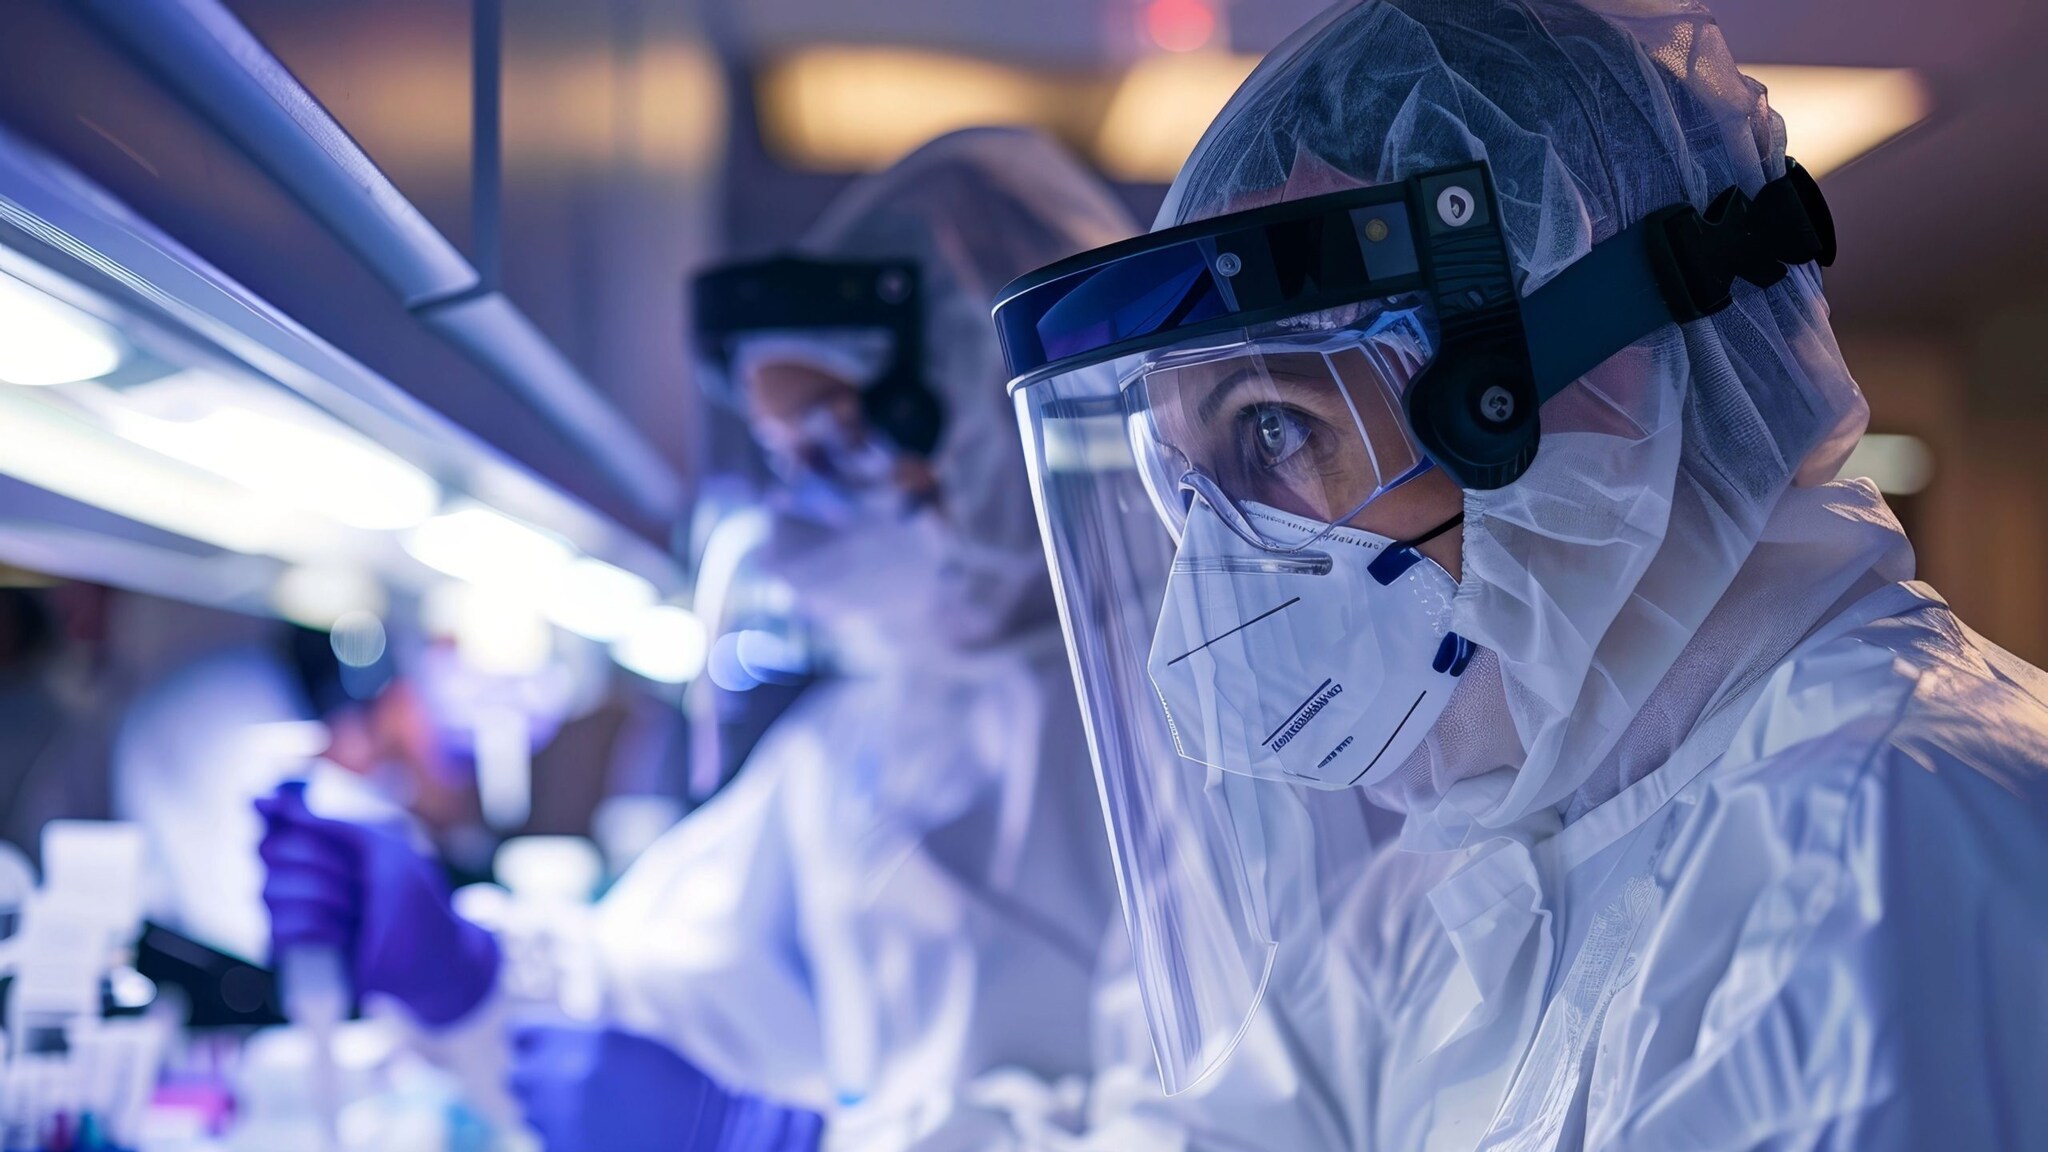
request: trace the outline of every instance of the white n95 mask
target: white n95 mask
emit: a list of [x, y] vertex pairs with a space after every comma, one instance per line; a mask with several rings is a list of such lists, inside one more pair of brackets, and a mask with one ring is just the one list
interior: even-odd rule
[[1245, 514], [1314, 544], [1294, 554], [1263, 550], [1241, 537], [1201, 498], [1192, 502], [1170, 575], [1148, 667], [1180, 756], [1224, 771], [1330, 789], [1348, 788], [1389, 773], [1417, 747], [1445, 707], [1471, 656], [1471, 645], [1448, 630], [1456, 584], [1445, 570], [1407, 545], [1351, 527], [1329, 528], [1263, 505], [1243, 505]]

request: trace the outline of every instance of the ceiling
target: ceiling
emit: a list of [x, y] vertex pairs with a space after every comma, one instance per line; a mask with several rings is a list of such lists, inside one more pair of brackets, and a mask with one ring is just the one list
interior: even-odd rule
[[[1832, 175], [1826, 183], [1844, 243], [1829, 289], [1841, 324], [1947, 323], [2002, 299], [2047, 294], [2048, 215], [2034, 210], [2036, 190], [2048, 187], [2048, 71], [2033, 60], [2048, 37], [2048, 4], [2021, 0], [1722, 0], [1712, 6], [1739, 60], [1752, 63], [1911, 67], [1922, 71], [1934, 95], [1934, 115], [1912, 132]], [[802, 44], [907, 42], [1012, 60], [1073, 65], [1121, 61], [1140, 51], [1139, 0], [1037, 0], [1033, 3], [948, 0], [713, 0], [708, 21], [735, 54], [756, 59]], [[1231, 46], [1239, 51], [1267, 52], [1325, 6], [1318, 0], [1224, 0]]]

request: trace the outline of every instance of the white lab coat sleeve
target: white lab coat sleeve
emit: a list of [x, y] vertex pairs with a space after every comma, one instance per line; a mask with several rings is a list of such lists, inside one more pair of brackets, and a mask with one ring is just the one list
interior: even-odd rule
[[[1744, 934], [1704, 1011], [1692, 1056], [1651, 1086], [1610, 1138], [1588, 1142], [1602, 1149], [1810, 1149], [1871, 1150], [2048, 1148], [2048, 1095], [2042, 1091], [2048, 1060], [2048, 901], [2041, 886], [2048, 873], [2048, 727], [2039, 706], [1994, 681], [1945, 686], [1922, 681], [1914, 714], [1864, 759], [1846, 789], [1820, 788], [1780, 810], [1776, 878], [1748, 910]], [[1835, 840], [1825, 853], [1806, 849]]]
[[822, 1110], [832, 1103], [820, 1043], [815, 997], [799, 941], [782, 792], [791, 778], [792, 761], [808, 742], [776, 741], [772, 733], [732, 785], [665, 835], [639, 859], [599, 905], [598, 938], [609, 1015], [618, 1025], [667, 1043], [727, 1086], [790, 1104]]

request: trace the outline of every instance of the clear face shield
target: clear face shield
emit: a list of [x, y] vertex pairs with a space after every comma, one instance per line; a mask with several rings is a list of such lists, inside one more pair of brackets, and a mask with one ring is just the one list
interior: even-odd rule
[[[1289, 943], [1316, 942], [1371, 854], [1373, 815], [1361, 791], [1348, 788], [1377, 758], [1392, 762], [1426, 730], [1428, 711], [1403, 698], [1398, 716], [1383, 704], [1382, 663], [1318, 660], [1319, 638], [1336, 630], [1373, 645], [1373, 622], [1349, 602], [1366, 569], [1396, 541], [1361, 528], [1431, 468], [1399, 420], [1398, 389], [1427, 351], [1421, 319], [1411, 311], [1370, 309], [1359, 326], [1308, 337], [1278, 328], [1157, 355], [1143, 354], [1035, 381], [1015, 393], [1077, 666], [1163, 1080], [1174, 1093], [1194, 1085], [1237, 1045]], [[1444, 571], [1416, 555], [1390, 583], [1393, 614], [1412, 610], [1412, 625], [1388, 627], [1379, 645], [1419, 667], [1445, 696], [1456, 677], [1450, 661], [1436, 661], [1455, 587]]]
[[[1189, 1089], [1231, 1054], [1269, 992], [1319, 965], [1336, 905], [1351, 898], [1367, 854], [1361, 789], [1397, 771], [1437, 720], [1473, 653], [1451, 627], [1456, 581], [1422, 551], [1462, 523], [1460, 493], [1510, 484], [1535, 456], [1541, 402], [1638, 338], [1726, 295], [1725, 260], [1700, 267], [1685, 236], [1717, 226], [1689, 208], [1666, 210], [1609, 242], [1526, 300], [1520, 297], [1485, 166], [1468, 164], [1402, 182], [1242, 212], [1087, 253], [1012, 284], [996, 311], [1104, 803], [1161, 1077], [1169, 1093]], [[1794, 189], [1777, 200], [1806, 212], [1819, 200]]]

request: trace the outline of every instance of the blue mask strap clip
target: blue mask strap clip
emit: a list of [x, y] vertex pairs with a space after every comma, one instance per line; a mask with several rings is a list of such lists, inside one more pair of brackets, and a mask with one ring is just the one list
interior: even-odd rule
[[1413, 540], [1390, 543], [1368, 567], [1368, 573], [1380, 586], [1388, 586], [1423, 559], [1418, 547], [1463, 524], [1464, 517], [1462, 512]]

